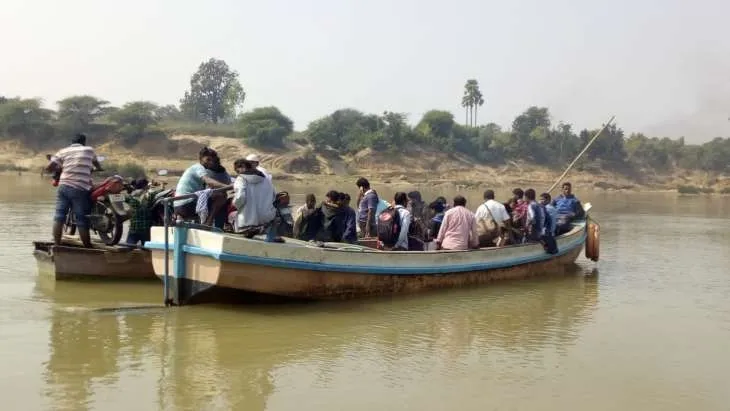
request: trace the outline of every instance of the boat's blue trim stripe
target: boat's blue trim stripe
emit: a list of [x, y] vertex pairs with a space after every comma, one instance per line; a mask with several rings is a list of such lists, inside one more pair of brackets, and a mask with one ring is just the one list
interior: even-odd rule
[[[412, 267], [358, 265], [321, 263], [265, 257], [252, 256], [213, 251], [190, 245], [184, 245], [184, 251], [189, 254], [209, 257], [217, 260], [236, 263], [257, 265], [281, 268], [320, 271], [344, 272], [389, 275], [389, 274], [406, 275], [433, 274], [445, 274], [459, 272], [478, 271], [503, 268], [524, 264], [548, 260], [565, 254], [584, 244], [586, 236], [585, 232], [574, 240], [564, 245], [557, 254], [553, 255], [545, 253], [539, 253], [534, 255], [493, 261], [443, 266], [430, 266]], [[146, 248], [157, 250], [164, 250], [164, 244], [156, 242], [145, 243]]]

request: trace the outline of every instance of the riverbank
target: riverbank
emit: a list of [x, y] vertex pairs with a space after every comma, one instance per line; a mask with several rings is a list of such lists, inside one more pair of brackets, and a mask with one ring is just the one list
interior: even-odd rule
[[[343, 156], [333, 152], [315, 153], [307, 146], [290, 142], [286, 149], [265, 151], [248, 147], [239, 139], [224, 137], [205, 137], [185, 135], [177, 135], [170, 138], [148, 139], [128, 148], [114, 142], [107, 142], [96, 147], [97, 154], [105, 156], [107, 167], [115, 167], [121, 170], [134, 170], [139, 164], [149, 175], [166, 168], [172, 177], [178, 175], [195, 160], [199, 149], [204, 145], [216, 149], [229, 169], [234, 160], [255, 152], [260, 155], [263, 164], [278, 180], [335, 184], [349, 181], [359, 176], [365, 176], [374, 182], [399, 186], [455, 186], [463, 188], [548, 187], [558, 178], [562, 171], [533, 165], [523, 162], [513, 162], [500, 166], [490, 166], [474, 162], [467, 157], [414, 147], [407, 152], [394, 154], [376, 153], [366, 149], [352, 155]], [[662, 191], [686, 194], [730, 194], [730, 178], [695, 171], [679, 170], [666, 174], [643, 172], [635, 176], [629, 176], [580, 164], [565, 178], [580, 187], [611, 191]], [[45, 153], [28, 149], [18, 142], [4, 142], [0, 147], [0, 173], [38, 172], [46, 164]]]

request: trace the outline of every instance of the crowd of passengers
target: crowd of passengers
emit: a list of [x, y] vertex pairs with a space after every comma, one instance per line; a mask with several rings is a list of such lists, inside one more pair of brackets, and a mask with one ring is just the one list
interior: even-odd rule
[[[570, 230], [572, 220], [584, 218], [583, 207], [573, 193], [570, 183], [563, 183], [561, 195], [552, 200], [549, 193], [542, 193], [538, 200], [534, 189], [514, 189], [512, 197], [505, 203], [496, 202], [493, 189], [484, 191], [484, 201], [473, 213], [466, 208], [466, 199], [458, 194], [450, 204], [443, 196], [426, 205], [418, 191], [396, 193], [391, 204], [380, 197], [365, 177], [357, 180], [358, 195], [353, 210], [349, 194], [330, 191], [319, 205], [314, 194], [307, 194], [305, 204], [292, 213], [288, 193], [275, 191], [270, 173], [261, 166], [259, 156], [253, 153], [233, 164], [235, 178], [226, 170], [215, 150], [205, 147], [200, 150], [197, 162], [185, 170], [176, 187], [175, 196], [191, 196], [174, 202], [174, 212], [178, 220], [191, 221], [252, 237], [258, 234], [266, 234], [266, 241], [283, 241], [282, 237], [320, 242], [364, 243], [388, 250], [428, 250], [432, 249], [461, 250], [540, 241], [550, 253], [556, 252], [555, 237]], [[90, 247], [88, 215], [91, 207], [92, 169], [102, 170], [93, 149], [86, 145], [86, 135], [78, 134], [71, 145], [50, 156], [46, 170], [53, 173], [58, 187], [53, 232], [55, 244], [60, 244], [63, 224], [70, 209], [74, 212], [80, 236], [85, 246]], [[150, 240], [151, 210], [132, 198], [128, 198], [132, 212], [127, 242], [134, 245]], [[140, 190], [148, 185], [144, 179]], [[232, 199], [228, 193], [231, 187], [233, 191]]]
[[[514, 189], [512, 197], [504, 203], [495, 200], [495, 192], [489, 189], [484, 192], [484, 201], [473, 212], [467, 209], [467, 199], [457, 194], [450, 203], [442, 196], [429, 203], [424, 202], [419, 191], [396, 192], [391, 203], [381, 198], [365, 177], [356, 180], [358, 193], [354, 203], [348, 193], [329, 191], [318, 204], [316, 194], [307, 194], [305, 204], [291, 212], [289, 193], [275, 191], [271, 174], [259, 164], [259, 158], [255, 153], [234, 162], [235, 177], [231, 176], [222, 165], [218, 153], [207, 147], [199, 152], [199, 161], [184, 172], [177, 185], [175, 195], [197, 194], [193, 198], [174, 201], [174, 212], [179, 220], [194, 221], [223, 230], [232, 231], [250, 238], [264, 234], [268, 242], [283, 242], [285, 237], [317, 242], [360, 243], [391, 251], [462, 250], [535, 242], [541, 242], [548, 253], [557, 253], [555, 237], [570, 230], [572, 220], [584, 218], [583, 207], [573, 193], [571, 183], [563, 183], [561, 195], [552, 199], [549, 193], [543, 193], [538, 197], [534, 189]], [[224, 188], [233, 187], [232, 197]]]

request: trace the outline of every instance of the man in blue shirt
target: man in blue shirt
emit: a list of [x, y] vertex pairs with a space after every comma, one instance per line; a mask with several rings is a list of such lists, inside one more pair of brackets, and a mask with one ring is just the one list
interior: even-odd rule
[[[230, 184], [225, 184], [211, 177], [211, 168], [216, 167], [217, 152], [207, 147], [203, 147], [199, 153], [199, 162], [189, 167], [183, 174], [178, 182], [175, 193], [176, 196], [191, 194], [204, 190], [206, 186], [210, 188], [223, 188]], [[186, 220], [195, 218], [197, 214], [196, 211], [197, 199], [191, 199], [179, 200], [174, 202], [174, 210], [176, 214]], [[225, 204], [226, 197], [224, 193], [216, 193], [210, 200], [209, 221], [215, 216]], [[210, 221], [200, 223], [206, 223], [210, 224]]]
[[575, 195], [572, 192], [572, 187], [571, 183], [567, 182], [562, 185], [562, 194], [557, 197], [552, 201], [552, 205], [556, 208], [558, 213], [557, 229], [556, 236], [564, 233], [570, 231], [571, 227], [571, 222], [575, 219], [580, 219], [584, 217], [584, 211], [582, 205]]
[[549, 223], [549, 234], [554, 237], [556, 233], [556, 226], [558, 219], [558, 212], [556, 207], [551, 204], [551, 197], [549, 193], [542, 193], [540, 196], [540, 203], [545, 206], [546, 214], [546, 224]]

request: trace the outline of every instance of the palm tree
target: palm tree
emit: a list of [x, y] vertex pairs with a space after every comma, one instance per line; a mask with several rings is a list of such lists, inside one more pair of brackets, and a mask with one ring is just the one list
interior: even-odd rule
[[465, 125], [469, 125], [469, 118], [470, 110], [472, 102], [471, 97], [467, 92], [467, 90], [466, 89], [462, 98], [462, 102], [461, 104], [465, 109]]
[[462, 100], [462, 106], [466, 108], [467, 116], [466, 125], [472, 125], [474, 121], [475, 98], [474, 97], [476, 92], [478, 92], [478, 84], [477, 80], [473, 79], [468, 79], [464, 87], [464, 94]]
[[485, 101], [482, 94], [477, 85], [474, 93], [472, 97], [472, 101], [471, 103], [474, 109], [473, 120], [473, 126], [476, 127], [477, 125], [477, 112], [479, 107], [483, 105]]

